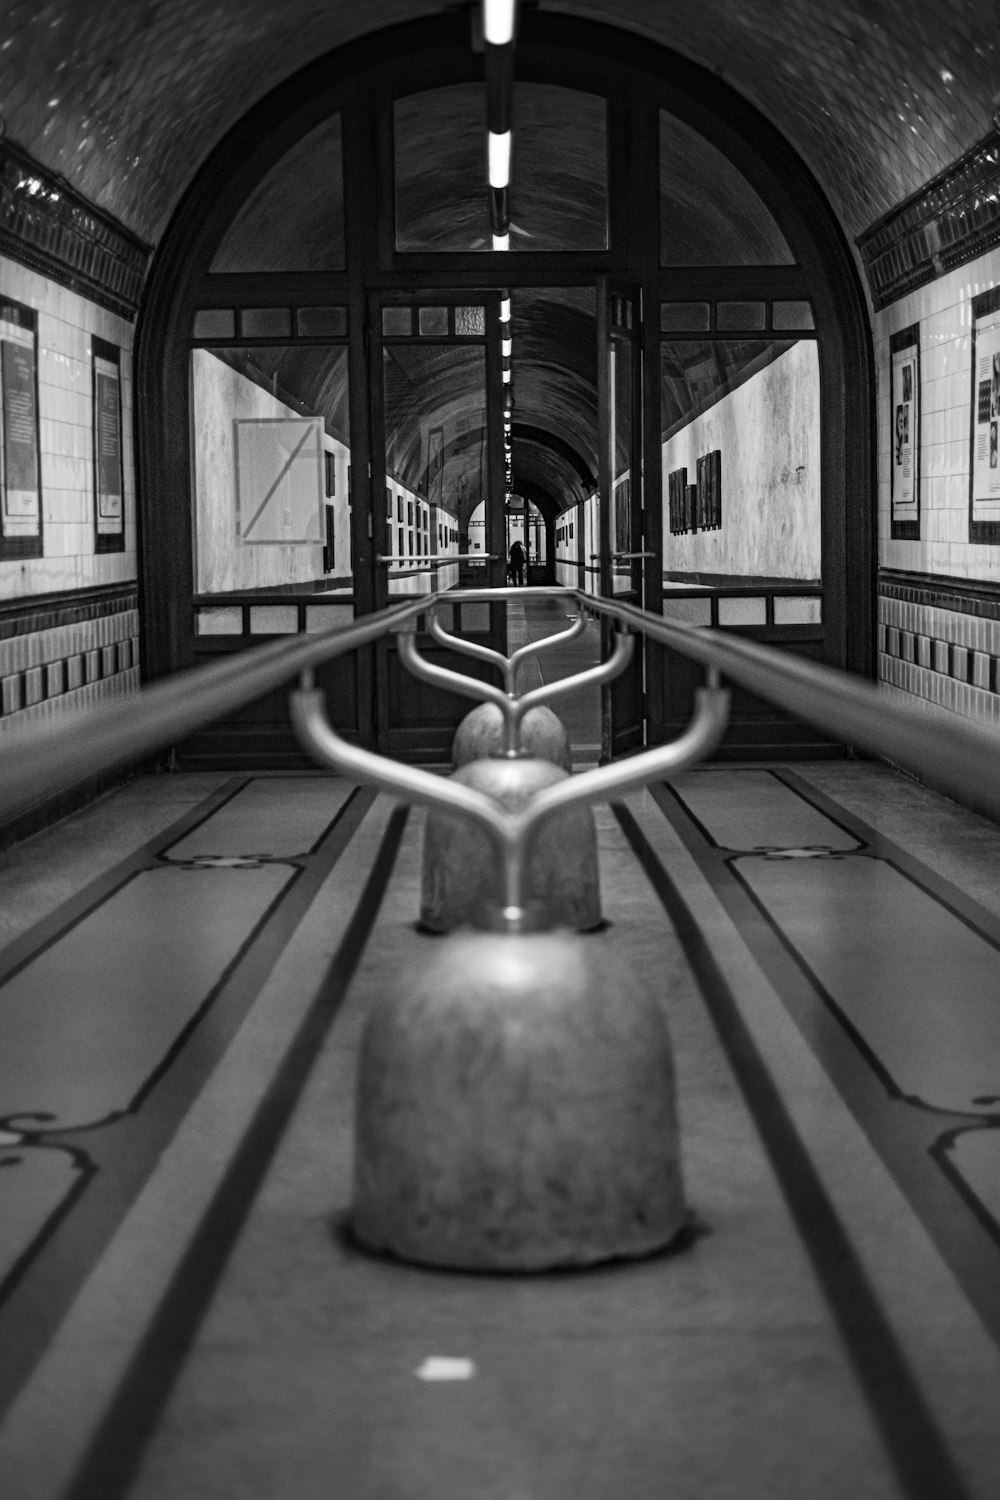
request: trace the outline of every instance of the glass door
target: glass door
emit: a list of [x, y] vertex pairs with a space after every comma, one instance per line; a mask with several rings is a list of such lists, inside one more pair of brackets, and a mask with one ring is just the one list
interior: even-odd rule
[[[457, 588], [501, 587], [505, 577], [503, 398], [499, 292], [441, 292], [411, 293], [374, 293], [370, 300], [370, 354], [372, 425], [372, 511], [370, 519], [374, 573], [373, 601], [376, 610], [408, 596], [439, 596]], [[376, 738], [381, 751], [410, 760], [447, 761], [454, 730], [472, 703], [416, 681], [400, 664], [393, 635], [379, 642], [376, 649]], [[499, 650], [506, 649], [506, 613], [504, 603], [476, 602], [445, 606], [438, 614], [446, 628]], [[421, 648], [430, 659], [448, 663], [449, 653], [423, 634], [424, 616], [420, 616]], [[491, 671], [463, 656], [460, 669]]]
[[[645, 567], [654, 554], [645, 548], [642, 453], [642, 370], [641, 303], [639, 288], [601, 278], [598, 300], [598, 359], [600, 592], [604, 595], [639, 607], [643, 606]], [[602, 760], [639, 748], [645, 743], [644, 665], [642, 638], [637, 635], [634, 657], [626, 671], [604, 691], [602, 732]], [[602, 646], [605, 656], [611, 647], [611, 626], [605, 625]]]

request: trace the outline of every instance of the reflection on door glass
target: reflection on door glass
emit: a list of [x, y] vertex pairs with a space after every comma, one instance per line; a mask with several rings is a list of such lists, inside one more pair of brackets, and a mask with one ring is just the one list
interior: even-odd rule
[[617, 594], [633, 587], [633, 560], [622, 556], [640, 549], [633, 545], [632, 522], [633, 447], [632, 416], [632, 351], [630, 342], [612, 340], [609, 352], [610, 404], [611, 425], [610, 442], [612, 487], [612, 510], [610, 531], [612, 550], [612, 591]]
[[608, 245], [607, 139], [606, 102], [602, 97], [552, 85], [515, 83], [513, 93], [510, 209], [512, 250], [548, 251], [602, 249]]
[[[481, 345], [424, 345], [414, 342], [383, 347], [383, 382], [387, 500], [392, 495], [398, 516], [406, 518], [406, 525], [386, 528], [386, 551], [394, 560], [389, 566], [389, 593], [416, 594], [441, 591], [458, 586], [462, 564], [435, 560], [489, 550], [484, 526], [471, 525], [475, 511], [487, 497], [485, 348]], [[480, 583], [475, 564], [470, 564], [471, 584]]]
[[193, 349], [191, 367], [196, 499], [195, 519], [196, 589], [201, 594], [243, 591], [350, 593], [353, 587], [350, 530], [350, 442], [347, 355], [345, 347], [298, 346]]
[[664, 341], [661, 345], [661, 425], [665, 579], [673, 584], [740, 585], [771, 582], [819, 582], [821, 574], [820, 481], [820, 407], [817, 344], [812, 340], [736, 340], [728, 341]]
[[758, 194], [732, 162], [699, 134], [667, 112], [660, 111], [660, 186], [661, 264], [675, 266], [790, 264], [794, 258], [779, 227]]
[[400, 251], [481, 249], [490, 247], [490, 229], [486, 189], [486, 114], [485, 87], [480, 83], [467, 83], [421, 92], [395, 100], [393, 113], [396, 231], [396, 247]]
[[338, 112], [304, 137], [271, 168], [258, 184], [231, 225], [211, 265], [212, 272], [260, 272], [336, 270], [344, 268], [344, 211], [341, 143], [341, 120]]
[[[606, 101], [586, 92], [548, 85], [515, 82], [512, 101], [512, 147], [510, 201], [510, 250], [550, 251], [606, 248], [608, 242]], [[486, 123], [485, 88], [477, 82], [430, 90], [396, 99], [393, 114], [396, 229], [396, 248], [401, 251], [467, 251], [493, 248], [487, 196]]]

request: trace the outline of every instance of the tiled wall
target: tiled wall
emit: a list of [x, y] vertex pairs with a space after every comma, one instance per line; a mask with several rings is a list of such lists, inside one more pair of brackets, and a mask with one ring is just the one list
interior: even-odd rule
[[[138, 684], [138, 622], [136, 593], [135, 494], [132, 425], [132, 323], [15, 261], [0, 257], [0, 293], [36, 311], [40, 468], [43, 515], [43, 557], [0, 559], [0, 739], [14, 726], [55, 717], [73, 706], [87, 705], [134, 689]], [[92, 345], [94, 335], [121, 349], [122, 456], [124, 475], [124, 550], [97, 553], [95, 540]]]
[[930, 588], [884, 582], [879, 603], [878, 645], [880, 679], [888, 686], [914, 696], [923, 703], [977, 720], [1000, 723], [1000, 600], [995, 604], [957, 592], [952, 595]]
[[[1000, 250], [994, 250], [902, 297], [875, 316], [878, 419], [879, 614], [879, 677], [885, 683], [930, 705], [981, 721], [998, 718], [996, 659], [1000, 658], [1000, 547], [969, 541], [970, 423], [973, 297], [1000, 284]], [[920, 539], [900, 539], [891, 537], [890, 470], [892, 436], [890, 336], [917, 323], [919, 327], [920, 381]]]
[[54, 719], [74, 707], [84, 707], [138, 688], [138, 614], [135, 590], [123, 590], [90, 603], [51, 604], [29, 615], [0, 621], [0, 742], [12, 727]]
[[[135, 503], [132, 421], [131, 323], [32, 270], [0, 257], [0, 292], [37, 312], [38, 386], [44, 557], [0, 560], [0, 600], [132, 581], [136, 578]], [[124, 475], [125, 551], [95, 553], [91, 336], [95, 334], [121, 349], [122, 452]]]

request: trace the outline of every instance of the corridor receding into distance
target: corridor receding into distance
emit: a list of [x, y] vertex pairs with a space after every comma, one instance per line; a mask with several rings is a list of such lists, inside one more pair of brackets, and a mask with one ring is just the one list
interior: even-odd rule
[[997, 1500], [1000, 1462], [1000, 46], [993, 15], [956, 0], [814, 1], [372, 0], [17, 4], [0, 21], [0, 1498], [40, 1500]]

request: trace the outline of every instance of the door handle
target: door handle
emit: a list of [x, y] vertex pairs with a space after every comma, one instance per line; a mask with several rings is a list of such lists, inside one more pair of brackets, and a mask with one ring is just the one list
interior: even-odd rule
[[655, 552], [650, 551], [640, 551], [636, 552], [613, 552], [611, 555], [613, 561], [651, 558], [656, 556]]

